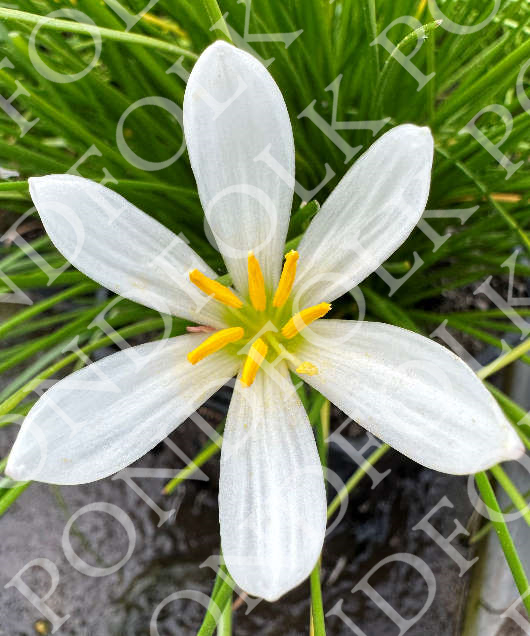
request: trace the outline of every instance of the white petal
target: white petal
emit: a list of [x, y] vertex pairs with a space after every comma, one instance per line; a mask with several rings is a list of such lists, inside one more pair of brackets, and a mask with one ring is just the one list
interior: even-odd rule
[[222, 352], [210, 356], [193, 367], [187, 360], [185, 355], [208, 336], [193, 334], [133, 347], [109, 356], [74, 373], [54, 385], [39, 400], [25, 419], [10, 455], [6, 473], [16, 480], [33, 480], [58, 484], [74, 484], [91, 482], [115, 473], [141, 457], [161, 441], [237, 372], [238, 360]]
[[428, 199], [433, 155], [433, 140], [429, 129], [403, 124], [393, 129], [381, 137], [350, 169], [326, 201], [308, 228], [298, 248], [300, 258], [294, 292], [301, 307], [324, 301], [332, 301], [357, 285], [377, 268], [404, 242], [420, 219]]
[[269, 377], [264, 371], [260, 371], [253, 385], [246, 389], [237, 381], [226, 424], [222, 448], [219, 501], [222, 550], [229, 572], [240, 587], [251, 595], [273, 601], [295, 587], [309, 575], [321, 552], [326, 526], [326, 500], [322, 470], [311, 428], [305, 411], [284, 368], [278, 378]]
[[[266, 281], [274, 285], [279, 277], [293, 194], [294, 160], [294, 143], [288, 112], [279, 88], [263, 65], [251, 55], [223, 42], [216, 42], [202, 54], [193, 69], [187, 84], [184, 100], [184, 127], [187, 145], [201, 200], [209, 224], [237, 288], [244, 294], [247, 289], [247, 253], [253, 249], [260, 262]], [[280, 166], [274, 169], [269, 165], [271, 161]], [[267, 155], [271, 156], [268, 162], [263, 159]]]
[[313, 324], [298, 348], [296, 355], [317, 365], [320, 373], [312, 377], [302, 376], [306, 381], [327, 397], [345, 413], [371, 432], [397, 450], [426, 467], [452, 474], [473, 474], [505, 460], [519, 458], [524, 450], [517, 435], [502, 413], [495, 400], [468, 366], [456, 355], [433, 341], [412, 332], [386, 324], [335, 320], [323, 320]]
[[188, 278], [189, 271], [196, 268], [209, 276], [217, 276], [184, 241], [115, 192], [95, 182], [74, 175], [64, 174], [29, 179], [30, 193], [50, 239], [67, 260], [83, 273], [115, 293], [156, 310], [218, 327], [224, 326], [221, 306], [198, 291]]

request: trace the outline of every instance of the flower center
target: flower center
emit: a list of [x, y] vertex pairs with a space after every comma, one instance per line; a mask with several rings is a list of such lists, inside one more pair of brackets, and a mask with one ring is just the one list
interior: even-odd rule
[[327, 314], [331, 307], [330, 303], [321, 303], [293, 314], [291, 293], [294, 283], [299, 255], [296, 251], [290, 251], [286, 256], [278, 287], [273, 296], [271, 290], [267, 290], [259, 261], [251, 250], [248, 255], [248, 299], [245, 303], [231, 289], [195, 270], [191, 271], [189, 275], [191, 281], [204, 293], [226, 306], [226, 321], [229, 327], [215, 332], [187, 356], [190, 363], [195, 364], [211, 354], [225, 348], [230, 349], [233, 354], [246, 356], [240, 378], [241, 383], [246, 386], [251, 386], [260, 368], [266, 361], [272, 363], [279, 357], [287, 360], [296, 365], [296, 372], [300, 374], [315, 375], [318, 371], [317, 367], [308, 361], [300, 361], [295, 354], [297, 337], [306, 326]]

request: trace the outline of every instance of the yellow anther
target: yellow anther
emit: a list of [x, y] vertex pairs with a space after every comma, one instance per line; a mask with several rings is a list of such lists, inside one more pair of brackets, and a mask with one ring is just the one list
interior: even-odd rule
[[240, 380], [243, 385], [247, 387], [250, 387], [254, 381], [258, 371], [261, 365], [264, 360], [268, 350], [268, 347], [264, 341], [259, 337], [252, 345], [249, 351], [242, 369]]
[[314, 321], [322, 317], [330, 311], [331, 307], [330, 303], [320, 303], [320, 304], [307, 308], [296, 314], [288, 321], [282, 329], [281, 332], [285, 338], [290, 339], [294, 337], [305, 327]]
[[213, 296], [218, 301], [228, 306], [238, 309], [243, 306], [243, 302], [227, 287], [218, 282], [211, 279], [200, 272], [199, 270], [195, 269], [189, 273], [190, 281], [198, 287], [202, 291], [209, 296]]
[[187, 355], [188, 361], [193, 365], [205, 358], [207, 356], [218, 351], [228, 344], [240, 340], [244, 335], [244, 329], [240, 327], [233, 328], [228, 328], [216, 332], [208, 338], [201, 344]]
[[300, 374], [305, 375], [313, 376], [318, 374], [319, 372], [318, 368], [310, 362], [306, 361], [301, 364], [297, 369], [296, 367], [296, 372]]
[[273, 299], [273, 307], [281, 307], [284, 305], [288, 298], [292, 289], [296, 274], [297, 262], [299, 255], [297, 251], [291, 250], [285, 257], [285, 261], [279, 283]]
[[265, 310], [266, 304], [266, 296], [264, 280], [261, 268], [257, 259], [254, 255], [253, 251], [249, 251], [248, 256], [248, 272], [249, 294], [253, 306], [257, 311], [261, 311]]

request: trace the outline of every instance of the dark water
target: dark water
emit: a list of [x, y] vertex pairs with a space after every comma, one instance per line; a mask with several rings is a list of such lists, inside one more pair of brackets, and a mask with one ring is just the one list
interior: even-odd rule
[[[158, 516], [123, 481], [107, 479], [87, 486], [56, 488], [34, 483], [0, 521], [2, 567], [0, 571], [0, 635], [5, 636], [29, 636], [50, 631], [35, 608], [15, 588], [5, 589], [4, 584], [32, 559], [45, 557], [57, 564], [61, 581], [47, 603], [58, 615], [71, 614], [69, 619], [56, 633], [62, 635], [89, 636], [140, 635], [149, 634], [149, 621], [156, 606], [167, 596], [179, 590], [199, 590], [209, 595], [214, 579], [213, 569], [200, 565], [219, 550], [217, 495], [218, 461], [213, 459], [205, 469], [209, 481], [189, 481], [169, 497], [160, 494], [164, 480], [143, 478], [136, 481], [162, 509], [177, 508], [176, 518], [157, 528]], [[353, 586], [382, 558], [402, 551], [421, 557], [433, 570], [437, 583], [436, 600], [422, 619], [407, 632], [411, 636], [451, 636], [460, 633], [461, 607], [465, 598], [469, 574], [459, 578], [459, 568], [424, 532], [411, 530], [446, 494], [456, 508], [439, 510], [431, 522], [445, 536], [451, 534], [457, 517], [465, 526], [473, 510], [466, 496], [466, 480], [425, 470], [392, 451], [376, 467], [382, 472], [390, 467], [392, 473], [372, 491], [370, 478], [363, 481], [351, 497], [346, 515], [326, 541], [323, 557], [323, 594], [326, 613], [342, 599], [342, 610], [368, 636], [395, 636], [400, 630], [362, 592], [350, 593]], [[66, 559], [60, 541], [68, 517], [84, 505], [100, 501], [114, 503], [126, 511], [134, 522], [137, 538], [133, 556], [116, 574], [93, 579], [75, 570]], [[309, 583], [305, 583], [275, 604], [261, 603], [247, 616], [245, 602], [234, 613], [234, 633], [238, 635], [289, 636], [309, 634]], [[123, 558], [129, 544], [124, 528], [108, 514], [90, 512], [78, 519], [79, 535], [71, 534], [73, 548], [87, 563], [106, 568]], [[393, 563], [379, 570], [370, 580], [379, 593], [404, 617], [413, 617], [424, 604], [427, 594], [426, 583], [410, 565]], [[160, 636], [195, 636], [205, 610], [193, 601], [173, 601], [159, 615], [158, 628]], [[193, 423], [187, 421], [172, 437], [191, 458], [199, 450], [204, 438]], [[163, 443], [136, 465], [179, 469], [184, 464]], [[339, 449], [331, 447], [330, 466], [345, 479], [355, 470], [349, 458]], [[41, 596], [49, 589], [49, 577], [36, 567], [25, 573], [24, 580]], [[354, 633], [337, 616], [327, 618], [327, 636], [344, 636]], [[363, 434], [353, 425], [348, 430], [356, 447], [364, 445]], [[214, 425], [219, 418], [216, 402], [205, 412]], [[473, 555], [458, 538], [453, 543], [468, 560]], [[8, 434], [2, 436], [3, 454], [9, 447]], [[335, 413], [335, 424], [345, 418]]]

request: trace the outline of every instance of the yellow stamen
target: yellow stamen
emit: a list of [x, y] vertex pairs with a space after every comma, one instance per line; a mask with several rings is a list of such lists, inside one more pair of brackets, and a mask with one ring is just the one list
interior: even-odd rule
[[296, 370], [296, 372], [300, 374], [305, 375], [313, 376], [318, 374], [319, 372], [318, 368], [310, 362], [306, 361], [301, 364]]
[[205, 358], [207, 356], [218, 351], [228, 344], [240, 340], [244, 335], [244, 329], [240, 327], [233, 328], [229, 328], [218, 331], [208, 338], [201, 344], [187, 355], [188, 361], [193, 365]]
[[280, 279], [273, 301], [273, 307], [283, 307], [289, 296], [295, 279], [296, 273], [297, 262], [299, 255], [297, 251], [291, 250], [285, 257], [285, 261]]
[[264, 341], [260, 338], [253, 343], [250, 349], [244, 364], [240, 379], [241, 383], [245, 386], [250, 387], [254, 381], [258, 371], [261, 365], [264, 360], [268, 350], [268, 347]]
[[253, 306], [257, 311], [261, 311], [265, 310], [266, 304], [266, 296], [264, 280], [261, 268], [257, 259], [254, 255], [253, 251], [249, 251], [248, 256], [248, 272], [249, 294]]
[[331, 307], [330, 303], [320, 303], [320, 304], [307, 308], [296, 314], [288, 321], [282, 329], [281, 332], [285, 338], [290, 339], [294, 337], [305, 327], [314, 321], [322, 317], [330, 311]]
[[218, 301], [228, 306], [238, 309], [243, 306], [243, 302], [227, 287], [218, 282], [211, 279], [200, 272], [199, 270], [195, 269], [189, 273], [190, 281], [198, 287], [202, 291], [209, 296], [213, 296]]

